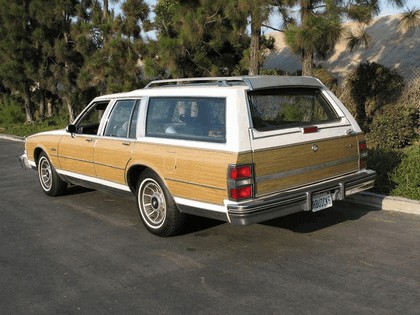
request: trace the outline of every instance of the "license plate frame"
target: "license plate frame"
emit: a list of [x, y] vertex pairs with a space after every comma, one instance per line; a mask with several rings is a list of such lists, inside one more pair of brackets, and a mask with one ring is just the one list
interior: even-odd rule
[[312, 195], [311, 206], [312, 204], [312, 212], [315, 212], [329, 208], [333, 206], [333, 200], [332, 196], [330, 192], [322, 192], [324, 193], [320, 193]]

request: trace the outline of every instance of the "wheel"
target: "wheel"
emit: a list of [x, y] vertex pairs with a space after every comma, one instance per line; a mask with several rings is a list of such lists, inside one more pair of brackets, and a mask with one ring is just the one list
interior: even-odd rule
[[38, 169], [38, 176], [41, 187], [46, 194], [50, 196], [57, 196], [63, 194], [67, 187], [67, 183], [62, 180], [58, 175], [45, 152], [42, 152], [39, 157], [37, 169]]
[[139, 213], [143, 223], [148, 230], [152, 233], [159, 236], [172, 236], [180, 233], [185, 223], [185, 214], [180, 212], [163, 182], [155, 173], [149, 170], [143, 172], [138, 181], [136, 195]]

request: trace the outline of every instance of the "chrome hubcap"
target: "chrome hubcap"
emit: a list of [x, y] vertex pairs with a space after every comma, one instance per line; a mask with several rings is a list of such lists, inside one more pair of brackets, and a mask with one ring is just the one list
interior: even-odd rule
[[166, 217], [166, 203], [164, 194], [160, 186], [156, 182], [152, 181], [148, 181], [144, 186], [142, 190], [141, 200], [141, 204], [145, 218], [155, 227], [161, 225], [164, 221]]
[[47, 159], [43, 157], [40, 163], [40, 168], [39, 172], [40, 178], [41, 183], [44, 188], [44, 189], [48, 190], [51, 188], [52, 180], [52, 172], [51, 167]]

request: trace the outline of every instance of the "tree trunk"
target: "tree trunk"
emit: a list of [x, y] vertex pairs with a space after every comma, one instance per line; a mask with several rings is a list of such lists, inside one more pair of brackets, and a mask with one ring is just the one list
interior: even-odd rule
[[261, 29], [261, 25], [257, 22], [261, 19], [254, 18], [256, 17], [251, 14], [251, 37], [250, 50], [249, 71], [249, 75], [258, 75], [259, 73], [259, 66], [260, 68], [259, 59], [260, 39]]
[[53, 116], [53, 105], [51, 100], [48, 100], [47, 105], [47, 117], [50, 118]]
[[24, 104], [26, 119], [26, 123], [29, 124], [33, 124], [34, 122], [34, 115], [33, 104], [32, 104], [30, 91], [29, 84], [28, 82], [24, 82], [23, 92]]
[[313, 76], [313, 54], [307, 50], [303, 50], [302, 53], [302, 76]]
[[69, 117], [69, 122], [71, 123], [73, 122], [75, 118], [74, 116], [74, 112], [73, 107], [70, 101], [67, 97], [64, 97], [63, 100], [65, 103], [68, 111]]
[[[313, 76], [313, 52], [303, 48], [302, 53], [302, 76]], [[302, 25], [305, 25], [307, 20], [308, 16], [310, 16], [312, 9], [312, 1], [308, 1], [302, 0], [300, 2], [300, 9], [301, 21]]]
[[104, 4], [103, 11], [103, 15], [104, 21], [107, 21], [108, 20], [109, 4], [108, 0], [104, 0], [103, 3]]
[[46, 102], [45, 92], [43, 89], [41, 92], [41, 97], [39, 105], [39, 114], [41, 121], [43, 121], [45, 120], [45, 116]]

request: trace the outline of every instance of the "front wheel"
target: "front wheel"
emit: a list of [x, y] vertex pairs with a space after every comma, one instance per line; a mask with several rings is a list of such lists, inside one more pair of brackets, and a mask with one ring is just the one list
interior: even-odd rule
[[37, 168], [38, 170], [38, 177], [41, 187], [46, 194], [50, 196], [57, 196], [63, 194], [67, 187], [67, 183], [62, 180], [57, 173], [51, 163], [46, 153], [42, 152], [39, 157]]
[[146, 228], [152, 233], [159, 236], [172, 236], [181, 232], [185, 222], [185, 214], [180, 212], [166, 187], [158, 176], [153, 172], [147, 169], [140, 177], [137, 186], [137, 195], [136, 193], [139, 213], [142, 220]]

